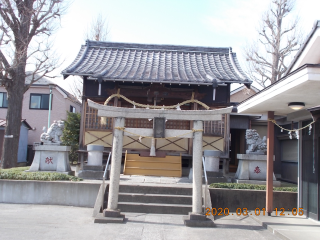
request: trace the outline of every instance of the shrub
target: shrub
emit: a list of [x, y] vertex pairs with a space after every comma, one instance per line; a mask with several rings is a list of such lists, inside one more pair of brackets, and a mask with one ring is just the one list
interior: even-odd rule
[[[213, 183], [208, 187], [213, 188], [218, 188], [237, 189], [245, 189], [262, 190], [266, 190], [266, 186], [264, 185], [249, 184], [243, 183]], [[273, 190], [276, 191], [284, 191], [293, 192], [297, 192], [297, 187], [274, 187]]]
[[80, 125], [81, 117], [80, 113], [77, 113], [67, 112], [67, 120], [64, 121], [64, 125], [65, 125], [61, 139], [62, 140], [62, 144], [66, 146], [71, 146], [71, 151], [69, 154], [69, 159], [71, 162], [78, 161], [78, 155], [77, 150], [79, 149], [79, 145]]
[[21, 167], [17, 168], [5, 169], [0, 169], [0, 179], [24, 180], [30, 180], [51, 181], [82, 181], [83, 179], [77, 177], [64, 174], [56, 172], [26, 172], [24, 171], [29, 169], [29, 167]]

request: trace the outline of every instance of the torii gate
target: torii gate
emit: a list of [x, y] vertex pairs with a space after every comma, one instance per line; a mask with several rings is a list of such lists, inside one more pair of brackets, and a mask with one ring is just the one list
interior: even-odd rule
[[[119, 186], [122, 155], [123, 139], [123, 131], [125, 122], [125, 118], [165, 118], [171, 120], [184, 120], [193, 121], [193, 131], [187, 130], [165, 130], [165, 137], [171, 137], [184, 134], [181, 138], [193, 138], [193, 180], [192, 203], [192, 212], [190, 215], [190, 220], [200, 220], [198, 215], [202, 215], [202, 151], [203, 121], [214, 121], [222, 119], [222, 114], [227, 114], [231, 112], [233, 107], [214, 110], [165, 110], [137, 108], [126, 108], [107, 106], [96, 103], [88, 99], [88, 106], [97, 109], [99, 117], [114, 117], [114, 129], [112, 149], [112, 158], [108, 202], [107, 208], [103, 212], [103, 217], [120, 217], [124, 218], [117, 209], [118, 203]], [[154, 131], [143, 128], [126, 128], [128, 132], [140, 134], [146, 136], [152, 136], [153, 132]], [[125, 132], [128, 136], [130, 134]]]

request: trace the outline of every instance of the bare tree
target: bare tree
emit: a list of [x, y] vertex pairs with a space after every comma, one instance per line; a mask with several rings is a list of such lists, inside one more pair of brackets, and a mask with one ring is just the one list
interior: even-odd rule
[[[48, 74], [54, 70], [57, 62], [50, 54], [50, 50], [51, 46], [48, 40], [55, 27], [54, 22], [58, 20], [66, 7], [64, 0], [0, 0], [0, 27], [1, 31], [0, 36], [0, 84], [6, 88], [8, 96], [8, 106], [6, 119], [7, 125], [5, 131], [6, 137], [4, 141], [1, 168], [8, 168], [16, 166], [17, 160], [22, 112], [22, 102], [24, 94], [32, 84], [44, 76], [48, 76]], [[29, 80], [27, 85], [25, 81], [26, 77]], [[26, 74], [26, 68], [28, 68], [28, 72]]]
[[[105, 17], [100, 13], [94, 18], [92, 20], [89, 26], [86, 30], [84, 34], [85, 40], [103, 41], [107, 41], [109, 32], [108, 25]], [[81, 77], [74, 77], [72, 81], [69, 81], [69, 85], [70, 87], [71, 93], [79, 99], [81, 99], [82, 96], [83, 80]]]
[[68, 76], [73, 78], [69, 82], [69, 86], [71, 94], [75, 96], [77, 99], [81, 101], [82, 97], [83, 87], [83, 81], [82, 77], [78, 76]]
[[261, 25], [258, 31], [259, 35], [259, 40], [245, 48], [245, 56], [248, 63], [248, 73], [251, 77], [251, 78], [264, 87], [275, 82], [281, 78], [287, 69], [288, 60], [292, 53], [298, 50], [302, 40], [302, 36], [298, 29], [298, 17], [293, 17], [289, 15], [291, 13], [295, 3], [295, 0], [272, 0], [270, 8], [263, 16]]
[[101, 13], [94, 18], [92, 20], [84, 35], [86, 40], [103, 41], [107, 41], [108, 35], [109, 34], [108, 25], [105, 17], [103, 17]]

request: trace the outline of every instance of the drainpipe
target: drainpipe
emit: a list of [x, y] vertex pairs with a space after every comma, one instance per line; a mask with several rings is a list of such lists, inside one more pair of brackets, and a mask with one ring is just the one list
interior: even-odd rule
[[49, 102], [49, 106], [48, 121], [48, 128], [47, 129], [51, 128], [50, 127], [50, 123], [51, 113], [51, 109], [52, 95], [52, 87], [54, 86], [50, 85], [49, 86], [50, 91]]

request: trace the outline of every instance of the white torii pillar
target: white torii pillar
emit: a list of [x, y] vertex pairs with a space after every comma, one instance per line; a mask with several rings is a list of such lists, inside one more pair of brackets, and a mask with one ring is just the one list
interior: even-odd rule
[[[203, 121], [213, 121], [222, 119], [222, 114], [227, 114], [231, 112], [233, 107], [214, 110], [179, 110], [159, 110], [136, 108], [124, 108], [101, 105], [89, 100], [88, 101], [89, 107], [97, 109], [99, 117], [115, 117], [115, 125], [112, 150], [112, 158], [108, 207], [104, 211], [104, 217], [123, 217], [117, 208], [118, 204], [118, 200], [120, 173], [122, 155], [123, 137], [123, 131], [120, 129], [124, 127], [125, 118], [153, 118], [158, 117], [165, 118], [169, 120], [185, 120], [194, 121], [194, 132], [192, 133], [188, 130], [165, 130], [165, 137], [172, 137], [190, 132], [190, 133], [183, 136], [183, 138], [193, 138], [193, 181], [192, 214], [191, 212], [189, 222], [206, 220], [206, 217], [202, 215], [202, 142]], [[136, 133], [146, 136], [153, 136], [153, 129], [148, 129], [130, 128], [127, 132]], [[192, 224], [185, 224], [191, 226]]]
[[202, 142], [202, 138], [203, 132], [202, 134], [203, 126], [203, 121], [194, 121], [193, 124], [193, 128], [200, 131], [194, 132], [193, 143], [193, 166], [192, 164], [193, 170], [193, 184], [192, 205], [192, 213], [199, 214], [203, 213], [202, 212], [202, 158], [202, 148], [203, 144]]
[[123, 131], [120, 129], [123, 128], [125, 123], [125, 119], [120, 117], [118, 117], [114, 119], [114, 131], [113, 138], [112, 151], [111, 166], [110, 185], [109, 192], [107, 209], [109, 209], [113, 211], [117, 209], [118, 204], [119, 184], [120, 180], [121, 164], [122, 155], [123, 139]]

